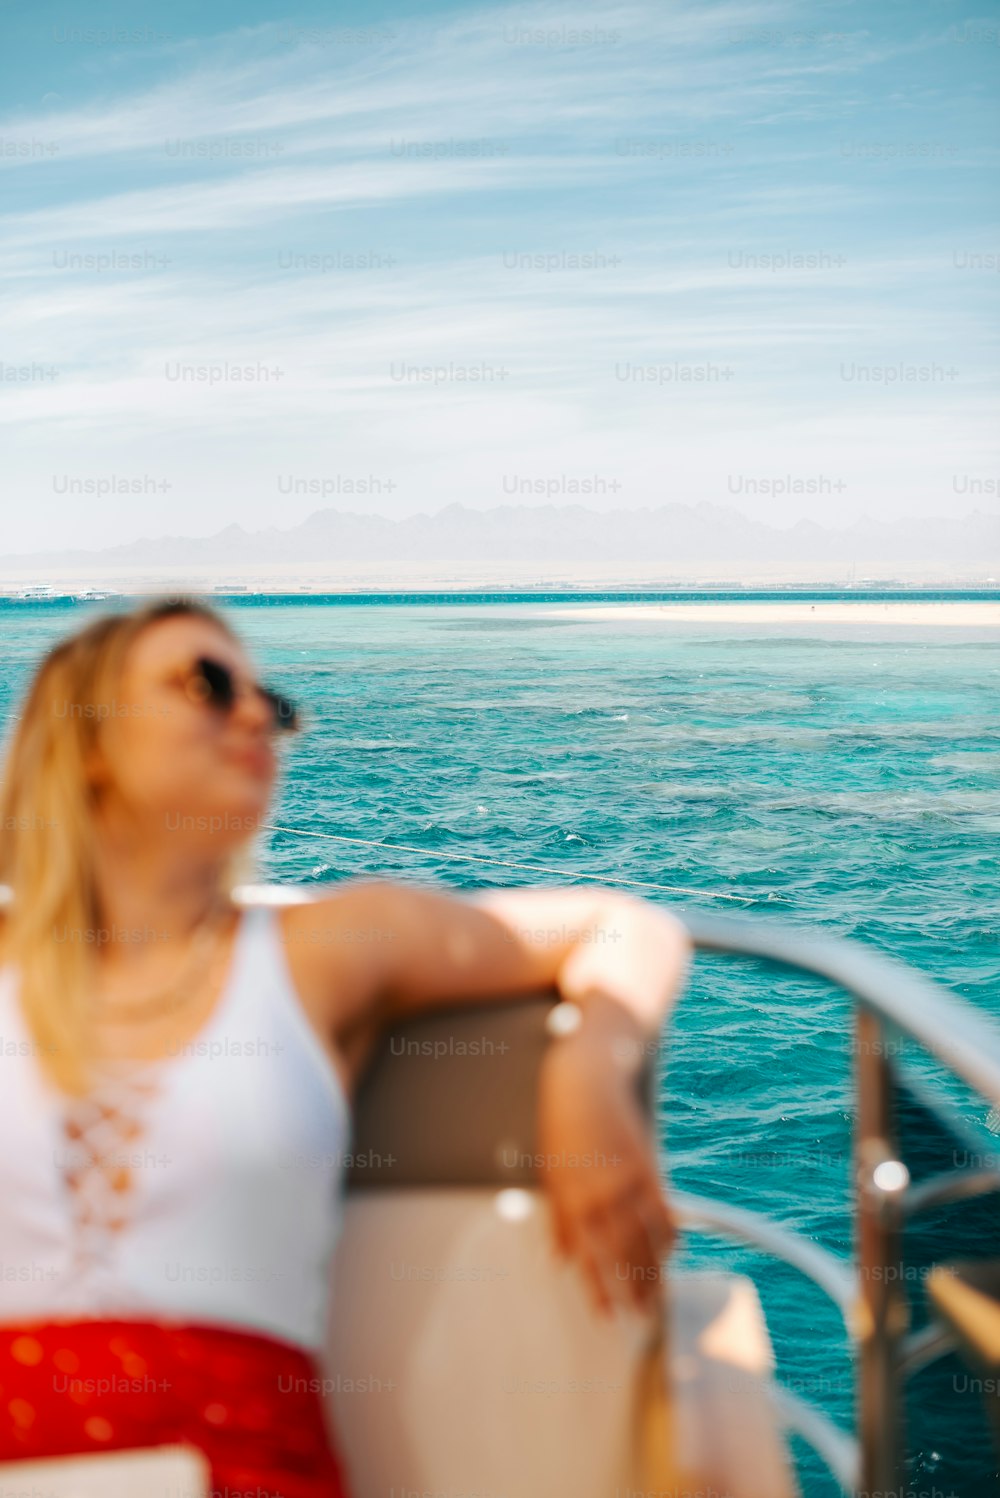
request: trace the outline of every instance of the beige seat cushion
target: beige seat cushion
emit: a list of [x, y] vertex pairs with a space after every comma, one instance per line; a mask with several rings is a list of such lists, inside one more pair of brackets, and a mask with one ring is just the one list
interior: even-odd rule
[[734, 1498], [785, 1498], [795, 1492], [762, 1386], [773, 1358], [756, 1293], [748, 1280], [698, 1275], [681, 1277], [668, 1284], [669, 1357], [662, 1354], [663, 1326], [629, 1312], [610, 1322], [592, 1313], [576, 1268], [558, 1261], [551, 1246], [547, 1202], [537, 1191], [415, 1187], [357, 1192], [348, 1197], [345, 1230], [335, 1268], [328, 1352], [329, 1410], [356, 1494], [435, 1492], [513, 1498], [617, 1498], [630, 1490], [665, 1496], [713, 1488]]

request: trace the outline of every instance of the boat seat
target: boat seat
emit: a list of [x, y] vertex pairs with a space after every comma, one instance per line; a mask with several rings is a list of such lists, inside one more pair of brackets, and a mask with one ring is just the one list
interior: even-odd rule
[[684, 1492], [714, 1492], [734, 1498], [793, 1498], [797, 1491], [766, 1392], [774, 1359], [755, 1287], [742, 1276], [663, 1273], [661, 1314], [622, 1311], [608, 1319], [594, 1313], [575, 1265], [560, 1260], [553, 1249], [547, 1200], [538, 1183], [534, 1105], [552, 995], [519, 1002], [465, 1006], [410, 1020], [388, 1036], [359, 1094], [343, 1232], [335, 1262], [324, 1373], [329, 1417], [358, 1498], [437, 1498], [679, 1498]]

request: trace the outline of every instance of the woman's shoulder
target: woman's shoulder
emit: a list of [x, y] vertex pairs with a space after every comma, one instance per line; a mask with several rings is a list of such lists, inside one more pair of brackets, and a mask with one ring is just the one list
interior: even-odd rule
[[288, 896], [283, 886], [275, 903], [279, 906], [279, 921], [286, 932], [296, 932], [311, 945], [349, 948], [358, 944], [367, 944], [385, 934], [404, 887], [390, 881], [364, 878], [346, 881], [334, 885], [292, 886]]
[[400, 902], [406, 887], [387, 880], [359, 879], [328, 886], [266, 886], [235, 892], [244, 906], [273, 908], [291, 975], [301, 998], [314, 1013], [342, 1032], [372, 1014], [382, 990], [399, 933]]

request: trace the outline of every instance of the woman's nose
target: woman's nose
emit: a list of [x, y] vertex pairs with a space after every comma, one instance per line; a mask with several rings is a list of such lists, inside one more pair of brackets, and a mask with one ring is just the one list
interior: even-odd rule
[[273, 713], [264, 695], [255, 686], [245, 685], [239, 689], [234, 709], [234, 715], [245, 724], [249, 726], [270, 728], [273, 718]]

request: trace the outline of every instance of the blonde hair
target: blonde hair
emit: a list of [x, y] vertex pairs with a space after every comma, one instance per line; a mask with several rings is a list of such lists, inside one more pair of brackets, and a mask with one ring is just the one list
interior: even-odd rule
[[[163, 620], [184, 615], [206, 619], [233, 637], [231, 628], [212, 608], [192, 598], [171, 598], [95, 620], [51, 648], [36, 671], [7, 750], [0, 785], [0, 883], [9, 888], [2, 926], [3, 956], [18, 968], [20, 1002], [44, 1069], [62, 1091], [79, 1094], [87, 1089], [91, 1051], [86, 1000], [95, 973], [94, 944], [83, 940], [55, 940], [57, 930], [82, 933], [95, 930], [99, 920], [94, 853], [94, 795], [87, 768], [101, 735], [100, 704], [113, 704], [128, 650], [144, 631]], [[219, 881], [226, 894], [247, 872], [247, 855], [243, 850], [229, 860]], [[94, 711], [65, 714], [66, 704], [93, 705]]]

